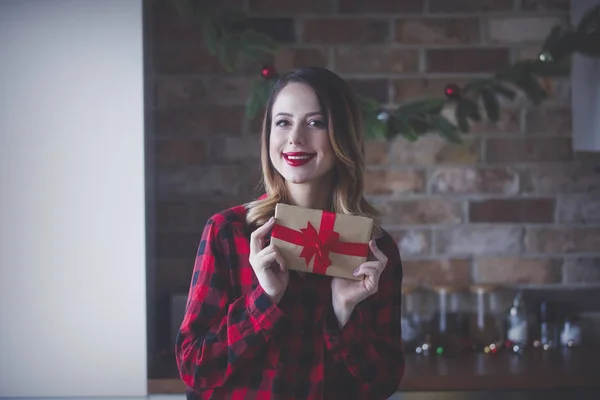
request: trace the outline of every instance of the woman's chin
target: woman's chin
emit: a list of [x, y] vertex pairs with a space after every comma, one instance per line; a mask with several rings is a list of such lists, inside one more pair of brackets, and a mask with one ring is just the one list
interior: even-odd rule
[[286, 181], [289, 183], [298, 185], [301, 184], [305, 184], [310, 183], [312, 179], [310, 177], [298, 176], [288, 176], [287, 178], [286, 176]]

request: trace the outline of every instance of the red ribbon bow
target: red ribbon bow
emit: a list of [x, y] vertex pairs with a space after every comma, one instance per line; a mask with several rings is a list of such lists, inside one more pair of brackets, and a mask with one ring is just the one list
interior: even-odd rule
[[334, 231], [334, 227], [336, 215], [331, 212], [323, 211], [321, 221], [320, 228], [318, 232], [309, 221], [306, 228], [302, 228], [298, 231], [292, 229], [281, 225], [276, 224], [273, 229], [271, 236], [299, 246], [303, 247], [300, 257], [305, 258], [307, 267], [314, 256], [314, 261], [313, 272], [323, 274], [331, 264], [329, 257], [329, 252], [353, 256], [360, 256], [367, 257], [369, 249], [367, 243], [359, 243], [341, 242], [339, 233]]

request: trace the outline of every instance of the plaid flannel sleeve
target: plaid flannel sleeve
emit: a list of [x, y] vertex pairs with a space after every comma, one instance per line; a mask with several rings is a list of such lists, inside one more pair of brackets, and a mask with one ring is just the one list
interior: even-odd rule
[[178, 334], [175, 349], [177, 362], [181, 378], [188, 387], [198, 391], [215, 388], [224, 385], [232, 374], [241, 368], [252, 366], [249, 361], [261, 351], [265, 351], [267, 342], [279, 329], [285, 317], [282, 311], [272, 303], [260, 285], [246, 295], [236, 298], [231, 297], [230, 265], [243, 257], [248, 257], [249, 249], [241, 229], [237, 229], [217, 215], [207, 222], [198, 249], [184, 318]]
[[378, 290], [371, 301], [366, 301], [356, 307], [346, 325], [340, 330], [335, 314], [331, 308], [326, 317], [324, 327], [324, 334], [327, 349], [332, 353], [334, 360], [346, 366], [350, 374], [356, 378], [359, 391], [357, 398], [382, 399], [387, 398], [397, 391], [404, 374], [404, 356], [401, 337], [401, 300], [402, 266], [398, 248], [391, 237], [387, 233], [378, 246], [388, 258], [388, 263], [380, 278]]

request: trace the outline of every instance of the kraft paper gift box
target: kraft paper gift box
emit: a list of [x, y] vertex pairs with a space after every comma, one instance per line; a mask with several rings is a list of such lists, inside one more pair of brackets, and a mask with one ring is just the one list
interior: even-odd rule
[[275, 225], [271, 234], [271, 242], [279, 251], [286, 263], [287, 268], [291, 270], [320, 274], [357, 280], [363, 280], [364, 276], [354, 276], [353, 271], [361, 264], [366, 261], [369, 251], [368, 243], [372, 236], [373, 220], [366, 217], [344, 215], [325, 211], [304, 208], [278, 203], [275, 212]]

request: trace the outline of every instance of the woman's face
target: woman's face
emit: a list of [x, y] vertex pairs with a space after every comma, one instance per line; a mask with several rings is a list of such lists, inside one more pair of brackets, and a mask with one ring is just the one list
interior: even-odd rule
[[284, 178], [289, 183], [299, 184], [315, 182], [328, 175], [333, 169], [336, 158], [329, 139], [327, 122], [322, 112], [316, 95], [310, 86], [300, 83], [289, 83], [280, 91], [273, 105], [269, 150], [271, 161], [275, 168]]

